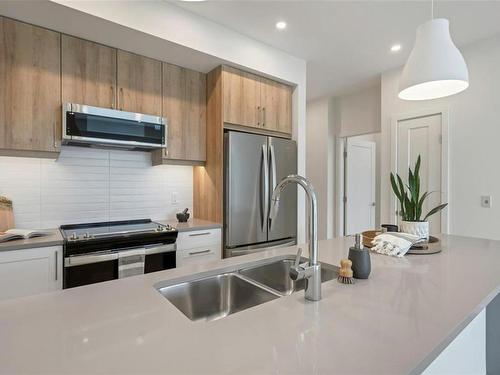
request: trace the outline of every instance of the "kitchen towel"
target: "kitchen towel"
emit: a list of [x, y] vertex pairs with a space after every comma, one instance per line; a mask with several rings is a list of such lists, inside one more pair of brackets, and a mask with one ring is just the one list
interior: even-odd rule
[[144, 274], [145, 249], [134, 249], [132, 250], [120, 251], [118, 261], [118, 278], [123, 278], [138, 275]]
[[403, 257], [414, 244], [424, 241], [418, 236], [405, 233], [388, 232], [376, 236], [372, 242], [373, 246], [371, 250], [378, 253], [386, 255], [399, 257]]

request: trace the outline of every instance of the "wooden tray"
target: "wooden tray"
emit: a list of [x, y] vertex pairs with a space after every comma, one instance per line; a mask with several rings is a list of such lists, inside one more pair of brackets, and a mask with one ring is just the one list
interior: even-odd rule
[[[407, 254], [417, 254], [421, 255], [428, 254], [432, 254], [441, 252], [441, 248], [439, 239], [433, 236], [430, 236], [428, 241], [417, 244], [411, 247]], [[379, 230], [372, 230], [368, 231], [362, 232], [363, 242], [363, 246], [369, 248], [373, 247], [372, 241], [377, 235], [385, 233]], [[389, 234], [392, 232], [385, 232]]]
[[417, 244], [411, 247], [407, 254], [419, 255], [432, 254], [438, 253], [442, 251], [439, 239], [433, 236], [430, 236], [428, 241]]

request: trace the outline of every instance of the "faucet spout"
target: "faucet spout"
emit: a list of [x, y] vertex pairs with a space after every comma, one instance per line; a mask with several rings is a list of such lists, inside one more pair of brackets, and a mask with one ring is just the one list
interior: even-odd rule
[[[277, 217], [279, 206], [280, 195], [287, 185], [291, 183], [295, 183], [299, 185], [305, 190], [309, 207], [309, 245], [308, 243], [310, 261], [308, 265], [297, 265], [290, 270], [290, 277], [295, 280], [301, 278], [307, 278], [307, 282], [305, 292], [306, 299], [316, 301], [321, 300], [321, 265], [318, 260], [317, 227], [317, 201], [315, 192], [311, 183], [305, 178], [299, 175], [289, 175], [279, 182], [273, 192], [271, 200], [271, 208], [269, 214], [269, 219], [271, 219], [271, 226], [273, 220]], [[300, 259], [300, 255], [297, 257]]]

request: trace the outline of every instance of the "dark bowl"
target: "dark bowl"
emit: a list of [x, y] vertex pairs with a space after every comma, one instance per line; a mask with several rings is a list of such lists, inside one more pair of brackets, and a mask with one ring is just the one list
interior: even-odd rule
[[190, 216], [190, 213], [187, 213], [185, 214], [181, 212], [176, 214], [177, 220], [180, 222], [187, 222]]

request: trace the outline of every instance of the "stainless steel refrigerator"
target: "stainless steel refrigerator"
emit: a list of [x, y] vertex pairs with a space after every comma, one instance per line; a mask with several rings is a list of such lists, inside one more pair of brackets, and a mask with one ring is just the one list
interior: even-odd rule
[[229, 131], [224, 134], [224, 199], [225, 257], [235, 256], [252, 253], [267, 247], [276, 247], [296, 244], [297, 222], [297, 189], [296, 185], [287, 186], [281, 196], [278, 216], [271, 225], [268, 216], [273, 189], [281, 179], [291, 174], [297, 174], [297, 151], [296, 142], [288, 139], [251, 134], [233, 131]]

